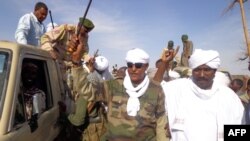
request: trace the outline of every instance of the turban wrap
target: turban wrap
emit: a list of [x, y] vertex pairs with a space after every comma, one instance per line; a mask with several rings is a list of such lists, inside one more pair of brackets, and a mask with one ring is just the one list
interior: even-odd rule
[[128, 51], [125, 59], [127, 62], [138, 63], [142, 63], [146, 64], [149, 63], [149, 56], [144, 50], [137, 48], [133, 48], [135, 49], [132, 49]]
[[94, 65], [97, 70], [102, 71], [106, 70], [109, 66], [109, 62], [108, 62], [107, 58], [106, 58], [103, 56], [97, 56], [95, 59], [95, 64]]
[[194, 69], [204, 64], [210, 67], [211, 68], [215, 69], [219, 68], [220, 64], [220, 62], [219, 53], [217, 51], [213, 50], [208, 50], [196, 49], [192, 55], [190, 56], [189, 61], [189, 67], [192, 69]]

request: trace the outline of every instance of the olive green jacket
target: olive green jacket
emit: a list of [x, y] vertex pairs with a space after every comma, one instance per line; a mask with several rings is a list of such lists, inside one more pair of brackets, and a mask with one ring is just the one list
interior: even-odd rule
[[113, 80], [105, 82], [105, 94], [108, 100], [108, 116], [107, 131], [105, 135], [103, 136], [102, 140], [117, 141], [115, 140], [143, 141], [164, 141], [168, 140], [166, 136], [166, 130], [163, 128], [166, 126], [167, 120], [165, 113], [164, 100], [164, 95], [161, 86], [150, 82], [149, 86], [145, 93], [139, 98], [140, 104], [140, 109], [135, 117], [128, 115], [126, 110], [127, 102], [129, 97], [123, 85], [123, 80]]
[[76, 126], [79, 126], [84, 124], [85, 123], [85, 119], [87, 115], [88, 114], [88, 116], [95, 116], [96, 112], [95, 109], [90, 112], [92, 113], [88, 113], [88, 110], [88, 108], [100, 99], [103, 87], [103, 83], [100, 79], [96, 72], [91, 73], [87, 73], [89, 72], [81, 67], [77, 67], [79, 68], [74, 68], [72, 69], [73, 83], [73, 90], [77, 93], [78, 97], [75, 102], [75, 112], [69, 114], [68, 118], [71, 123]]

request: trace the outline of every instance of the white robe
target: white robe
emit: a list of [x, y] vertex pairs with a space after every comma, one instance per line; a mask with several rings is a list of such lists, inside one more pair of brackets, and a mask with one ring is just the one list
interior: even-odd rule
[[223, 129], [225, 124], [241, 124], [243, 120], [244, 113], [244, 109], [242, 104], [240, 100], [236, 94], [229, 88], [225, 86], [221, 86], [214, 83], [212, 89], [207, 91], [199, 89], [199, 92], [201, 91], [206, 94], [200, 94], [194, 88], [198, 88], [192, 81], [193, 80], [185, 78], [181, 79], [175, 80], [168, 82], [161, 82], [165, 95], [165, 105], [169, 121], [170, 130], [172, 137], [172, 141], [216, 141], [223, 140]]

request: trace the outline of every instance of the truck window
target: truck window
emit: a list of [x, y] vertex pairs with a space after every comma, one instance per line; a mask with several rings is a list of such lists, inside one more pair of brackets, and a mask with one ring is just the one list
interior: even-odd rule
[[0, 113], [2, 113], [2, 109], [3, 103], [4, 102], [3, 99], [7, 84], [8, 76], [8, 70], [6, 70], [10, 67], [8, 67], [9, 57], [10, 54], [7, 52], [0, 51]]
[[22, 123], [29, 120], [34, 116], [38, 118], [46, 111], [50, 109], [53, 105], [52, 99], [50, 82], [48, 70], [46, 61], [37, 60], [33, 59], [24, 59], [22, 65], [20, 88], [20, 91], [18, 95], [17, 102], [15, 120], [14, 124]]

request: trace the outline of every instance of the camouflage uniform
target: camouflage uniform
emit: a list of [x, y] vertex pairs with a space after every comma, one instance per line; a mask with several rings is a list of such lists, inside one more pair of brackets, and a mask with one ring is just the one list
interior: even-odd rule
[[[70, 66], [70, 63], [67, 62], [71, 60], [71, 57], [69, 53], [67, 51], [67, 45], [70, 40], [72, 35], [77, 32], [77, 26], [68, 24], [64, 24], [57, 27], [49, 32], [46, 32], [41, 38], [41, 48], [50, 52], [52, 52], [56, 54], [56, 59], [57, 59], [61, 69], [64, 79], [65, 80], [66, 80], [66, 76], [67, 66]], [[85, 54], [88, 54], [89, 50], [89, 47], [87, 42], [88, 40], [88, 34], [85, 34], [85, 38], [84, 39], [85, 47], [87, 50]]]
[[74, 90], [77, 90], [78, 95], [76, 101], [76, 107], [75, 112], [69, 115], [68, 118], [69, 120], [73, 125], [81, 128], [83, 132], [82, 136], [82, 140], [87, 141], [96, 141], [100, 140], [100, 136], [105, 132], [105, 128], [104, 124], [105, 120], [102, 107], [100, 105], [101, 100], [102, 102], [103, 97], [102, 93], [103, 88], [103, 84], [101, 80], [101, 77], [96, 73], [98, 72], [89, 73], [84, 69], [81, 67], [77, 67], [79, 68], [73, 68], [72, 70], [73, 82]]
[[[72, 85], [71, 73], [71, 69], [72, 63], [70, 62], [71, 58], [71, 56], [69, 52], [67, 52], [67, 45], [68, 43], [71, 39], [72, 35], [76, 33], [77, 31], [77, 26], [73, 25], [65, 24], [57, 27], [49, 32], [46, 32], [41, 38], [41, 48], [45, 50], [55, 54], [60, 67], [61, 73], [63, 77], [65, 87], [70, 94], [70, 98], [71, 96], [73, 100], [75, 96], [75, 95], [71, 90], [73, 89], [71, 83]], [[84, 55], [88, 54], [89, 50], [89, 47], [87, 42], [88, 40], [88, 34], [85, 34], [85, 38], [83, 38], [85, 45], [86, 51]]]
[[183, 47], [183, 51], [181, 55], [181, 66], [189, 67], [188, 60], [191, 55], [192, 55], [193, 51], [193, 45], [192, 41], [188, 40], [188, 36], [187, 35], [183, 35], [182, 37]]
[[129, 97], [126, 93], [126, 89], [124, 88], [122, 79], [113, 80], [105, 82], [105, 93], [108, 98], [108, 116], [107, 131], [102, 138], [103, 141], [116, 141], [120, 140], [125, 141], [164, 141], [168, 140], [166, 136], [166, 132], [164, 128], [166, 124], [167, 120], [165, 113], [164, 100], [164, 95], [160, 86], [152, 82], [150, 82], [149, 86], [145, 93], [139, 98], [140, 102], [140, 110], [137, 115], [138, 116], [133, 117], [128, 115], [126, 109], [127, 102]]

